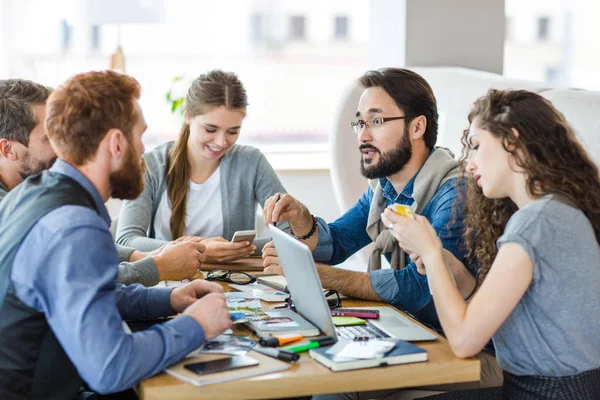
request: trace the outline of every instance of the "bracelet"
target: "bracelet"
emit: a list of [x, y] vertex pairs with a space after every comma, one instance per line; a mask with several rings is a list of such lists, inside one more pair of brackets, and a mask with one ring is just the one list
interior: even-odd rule
[[309, 238], [316, 232], [318, 224], [317, 223], [317, 219], [311, 213], [312, 223], [312, 227], [310, 231], [307, 234], [300, 237], [296, 236], [290, 225], [290, 230], [289, 234], [297, 240], [305, 240]]

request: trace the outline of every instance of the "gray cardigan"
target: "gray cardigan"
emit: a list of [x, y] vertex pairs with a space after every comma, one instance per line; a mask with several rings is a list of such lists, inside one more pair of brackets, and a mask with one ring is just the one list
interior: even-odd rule
[[[220, 164], [220, 186], [222, 202], [223, 237], [230, 241], [235, 231], [242, 230], [255, 229], [256, 205], [263, 205], [267, 198], [278, 192], [282, 193], [286, 192], [275, 172], [262, 153], [257, 148], [235, 144], [222, 158]], [[137, 199], [125, 201], [121, 211], [116, 234], [116, 242], [121, 245], [132, 247], [141, 251], [152, 251], [168, 242], [155, 239], [154, 220], [161, 198], [167, 187], [166, 180], [168, 152], [175, 142], [168, 142], [145, 154], [144, 158], [146, 163], [145, 187], [143, 192]], [[262, 247], [271, 238], [259, 238], [254, 241], [259, 255]], [[289, 229], [286, 224], [284, 229]]]
[[[140, 283], [146, 286], [155, 286], [159, 281], [159, 276], [155, 262], [151, 256], [135, 262], [127, 262], [134, 249], [116, 245], [120, 263], [118, 273], [117, 282], [127, 285], [135, 283]], [[0, 202], [8, 193], [7, 189], [0, 181]]]

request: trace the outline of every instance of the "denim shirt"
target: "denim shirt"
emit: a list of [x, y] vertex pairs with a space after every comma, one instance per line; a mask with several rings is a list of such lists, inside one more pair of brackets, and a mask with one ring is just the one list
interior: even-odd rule
[[[426, 275], [419, 274], [415, 265], [406, 254], [406, 266], [403, 270], [383, 269], [370, 272], [370, 278], [373, 289], [380, 298], [395, 307], [411, 314], [421, 321], [436, 329], [441, 330], [439, 321], [429, 289]], [[366, 231], [369, 212], [374, 192], [370, 186], [356, 204], [342, 216], [332, 223], [328, 224], [318, 217], [319, 233], [319, 242], [313, 253], [316, 261], [334, 265], [340, 263], [365, 246], [372, 242]], [[443, 247], [455, 255], [459, 260], [464, 261], [466, 251], [463, 245], [462, 207], [458, 219], [453, 216], [453, 206], [457, 196], [456, 179], [450, 179], [442, 185], [420, 214], [429, 220], [441, 239]], [[398, 194], [387, 177], [379, 179], [387, 205], [395, 203], [410, 205], [414, 203], [413, 195], [414, 183], [417, 173]], [[386, 253], [385, 258], [390, 261], [392, 253]]]

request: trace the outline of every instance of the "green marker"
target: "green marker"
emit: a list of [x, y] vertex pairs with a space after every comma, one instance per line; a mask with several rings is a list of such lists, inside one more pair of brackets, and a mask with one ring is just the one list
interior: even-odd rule
[[330, 345], [335, 344], [338, 338], [332, 337], [324, 337], [321, 338], [310, 340], [307, 344], [292, 346], [285, 349], [296, 353], [303, 352], [308, 350], [317, 348]]
[[303, 352], [312, 349], [319, 348], [320, 346], [319, 342], [311, 341], [306, 344], [293, 346], [286, 349], [287, 350], [297, 353]]

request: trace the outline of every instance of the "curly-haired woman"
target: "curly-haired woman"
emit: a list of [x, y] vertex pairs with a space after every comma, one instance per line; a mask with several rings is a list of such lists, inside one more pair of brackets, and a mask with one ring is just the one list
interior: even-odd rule
[[[463, 134], [463, 163], [469, 176], [469, 184], [466, 189], [467, 209], [465, 237], [470, 253], [480, 264], [478, 291], [467, 304], [460, 295], [445, 267], [440, 241], [426, 218], [406, 219], [386, 210], [383, 217], [403, 248], [421, 259], [426, 269], [440, 321], [455, 354], [460, 357], [470, 357], [478, 352], [493, 337], [499, 363], [505, 372], [503, 389], [479, 389], [481, 398], [540, 399], [597, 399], [600, 392], [600, 260], [600, 182], [598, 169], [579, 142], [563, 115], [548, 101], [533, 92], [491, 90], [487, 95], [477, 100], [469, 116], [469, 129]], [[478, 398], [475, 393], [466, 394], [453, 392], [435, 398]]]

